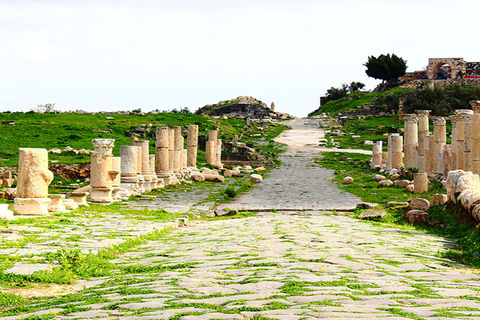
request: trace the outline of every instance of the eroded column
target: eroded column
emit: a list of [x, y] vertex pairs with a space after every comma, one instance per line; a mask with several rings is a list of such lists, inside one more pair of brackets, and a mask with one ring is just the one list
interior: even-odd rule
[[141, 194], [140, 188], [138, 184], [137, 165], [137, 146], [120, 146], [121, 169], [121, 173], [120, 177], [121, 181], [120, 187], [121, 185], [120, 197], [125, 199], [132, 195], [136, 196]]
[[211, 164], [215, 164], [216, 158], [217, 149], [216, 146], [218, 138], [218, 131], [216, 130], [210, 130], [209, 133], [209, 138], [206, 144], [206, 159], [207, 163]]
[[46, 149], [34, 148], [19, 148], [19, 160], [17, 184], [17, 193], [14, 201], [13, 212], [17, 215], [46, 215], [48, 212], [48, 204], [52, 201], [48, 196], [48, 187], [53, 179], [53, 173], [48, 170], [48, 153]]
[[144, 184], [143, 188], [145, 189], [145, 193], [151, 191], [152, 187], [151, 188], [152, 177], [150, 171], [150, 167], [149, 146], [149, 141], [147, 140], [139, 140], [134, 143], [139, 147], [140, 147], [141, 159], [141, 173], [144, 179]]
[[158, 127], [156, 130], [156, 154], [155, 171], [158, 178], [162, 180], [164, 185], [172, 184], [173, 180], [173, 172], [170, 168], [170, 128], [166, 127]]
[[471, 171], [471, 124], [473, 115], [473, 111], [470, 111], [472, 112], [466, 114], [464, 120], [465, 120], [464, 141], [464, 163], [465, 171]]
[[480, 174], [480, 100], [476, 100], [474, 101], [470, 101], [473, 111], [474, 112], [472, 118], [470, 130], [470, 144], [471, 148], [470, 157], [470, 167], [472, 172], [476, 174]]
[[397, 169], [398, 169], [404, 166], [403, 161], [403, 137], [397, 133], [392, 133], [391, 135], [392, 151], [392, 157], [391, 162], [392, 168]]
[[418, 122], [418, 166], [419, 172], [427, 172], [428, 152], [428, 146], [429, 124], [429, 116], [430, 110], [417, 110]]
[[418, 117], [414, 114], [406, 114], [404, 116], [405, 124], [404, 128], [405, 148], [405, 166], [408, 168], [417, 168], [416, 161], [417, 156], [418, 136]]
[[113, 201], [112, 195], [113, 187], [113, 182], [119, 173], [119, 172], [113, 170], [113, 159], [112, 150], [114, 146], [114, 139], [93, 139], [92, 141], [95, 151], [91, 158], [91, 165], [90, 184], [92, 188], [90, 194], [90, 201], [104, 203], [109, 203]]
[[467, 125], [465, 123], [470, 122], [467, 118], [471, 119], [472, 115], [473, 115], [473, 111], [468, 109], [459, 109], [454, 111], [457, 117], [457, 132], [456, 136], [457, 144], [457, 155], [456, 166], [457, 170], [468, 170], [468, 161], [466, 161], [466, 148], [467, 142], [466, 144], [467, 137], [465, 134]]
[[198, 125], [189, 125], [188, 127], [187, 142], [187, 167], [195, 167], [196, 169], [197, 161], [198, 138]]
[[458, 121], [457, 115], [452, 115], [448, 118], [451, 120], [452, 129], [451, 140], [451, 166], [452, 170], [456, 170], [457, 168], [457, 161], [458, 145], [457, 136], [458, 134], [457, 129], [457, 125]]
[[433, 166], [433, 173], [443, 173], [443, 169], [441, 166], [441, 156], [443, 159], [443, 149], [446, 142], [446, 122], [444, 118], [439, 116], [432, 117], [434, 126], [433, 139], [433, 148], [432, 152]]

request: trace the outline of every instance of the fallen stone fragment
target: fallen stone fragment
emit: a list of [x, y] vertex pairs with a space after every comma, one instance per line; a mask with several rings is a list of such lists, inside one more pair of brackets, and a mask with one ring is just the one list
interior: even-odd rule
[[203, 174], [197, 173], [199, 174], [193, 174], [191, 178], [195, 181], [197, 182], [201, 182], [205, 181], [205, 178]]
[[420, 210], [409, 210], [411, 211], [407, 211], [404, 216], [406, 220], [413, 224], [419, 224], [425, 222], [428, 216], [429, 216], [427, 212]]
[[387, 212], [384, 210], [381, 210], [377, 211], [366, 211], [361, 213], [358, 217], [360, 219], [366, 219], [381, 218], [387, 215]]
[[381, 180], [380, 182], [379, 180], [379, 185], [381, 186], [388, 187], [393, 185], [394, 184], [393, 181], [389, 180]]
[[346, 185], [353, 183], [354, 181], [355, 180], [351, 177], [348, 176], [344, 178], [343, 183], [344, 184], [348, 184]]
[[428, 200], [421, 198], [411, 198], [408, 200], [409, 206], [409, 208], [412, 210], [418, 210], [427, 211], [430, 207], [430, 203]]
[[382, 175], [376, 174], [375, 176], [374, 174], [373, 180], [377, 181], [378, 182], [379, 182], [386, 179], [386, 177]]
[[407, 185], [405, 188], [406, 191], [410, 193], [414, 193], [414, 185], [410, 184], [411, 185]]
[[261, 175], [257, 174], [252, 174], [250, 177], [250, 181], [254, 183], [258, 183], [262, 182], [263, 179]]
[[390, 201], [387, 203], [387, 207], [408, 207], [409, 205], [409, 203], [407, 202], [402, 202]]
[[231, 170], [226, 170], [223, 172], [223, 176], [228, 177], [234, 176], [233, 175], [233, 174]]
[[390, 180], [395, 181], [399, 179], [400, 177], [400, 175], [398, 174], [392, 174], [390, 178]]
[[408, 185], [412, 183], [411, 182], [410, 180], [397, 180], [393, 183], [399, 187], [404, 188], [408, 186]]
[[216, 174], [203, 174], [204, 177], [206, 181], [223, 182], [224, 182], [225, 178], [226, 177]]

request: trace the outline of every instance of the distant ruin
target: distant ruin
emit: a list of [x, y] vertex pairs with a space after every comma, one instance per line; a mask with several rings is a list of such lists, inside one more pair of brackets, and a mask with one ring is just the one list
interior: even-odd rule
[[402, 88], [420, 88], [426, 85], [430, 87], [443, 87], [456, 84], [467, 85], [480, 85], [480, 62], [468, 62], [463, 59], [465, 58], [430, 58], [426, 70], [410, 72], [399, 78]]

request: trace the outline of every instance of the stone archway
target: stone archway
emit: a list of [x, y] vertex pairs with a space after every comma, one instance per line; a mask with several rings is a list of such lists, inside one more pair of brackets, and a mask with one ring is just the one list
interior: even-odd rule
[[451, 70], [448, 78], [453, 78], [453, 79], [457, 78], [457, 77], [460, 72], [464, 75], [466, 74], [466, 63], [463, 58], [429, 58], [429, 63], [427, 69], [427, 75], [428, 79], [435, 79], [439, 73], [440, 68], [445, 65], [449, 65]]

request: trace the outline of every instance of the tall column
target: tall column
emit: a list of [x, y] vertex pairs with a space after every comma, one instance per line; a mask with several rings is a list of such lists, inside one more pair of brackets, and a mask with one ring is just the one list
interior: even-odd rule
[[218, 131], [216, 130], [210, 130], [209, 133], [209, 140], [207, 141], [206, 148], [206, 159], [207, 163], [211, 164], [215, 164], [216, 158], [216, 154], [217, 150], [216, 146], [218, 138]]
[[457, 127], [458, 120], [457, 115], [452, 115], [448, 118], [451, 120], [452, 129], [451, 140], [451, 166], [452, 170], [457, 170], [457, 158], [458, 150], [457, 152], [458, 147], [457, 134], [458, 136]]
[[189, 125], [188, 127], [187, 142], [187, 166], [190, 167], [196, 167], [197, 163], [197, 159], [198, 137], [198, 125]]
[[386, 170], [388, 170], [388, 171], [392, 169], [392, 133], [390, 133], [388, 134], [387, 145], [387, 153]]
[[156, 158], [155, 171], [158, 178], [163, 180], [165, 186], [173, 183], [173, 171], [170, 170], [170, 128], [166, 127], [157, 127], [156, 130]]
[[464, 138], [464, 165], [465, 171], [471, 171], [471, 161], [470, 157], [471, 153], [471, 123], [473, 115], [473, 111], [471, 111], [471, 113], [466, 114], [464, 119], [465, 123]]
[[404, 128], [405, 150], [405, 166], [408, 168], [417, 168], [416, 164], [418, 140], [418, 117], [414, 114], [406, 114], [404, 116], [405, 124]]
[[430, 110], [416, 110], [419, 121], [418, 124], [418, 166], [419, 172], [423, 173], [427, 171], [426, 166], [427, 166], [428, 152], [426, 152], [427, 148], [429, 131], [429, 116]]
[[391, 135], [392, 151], [392, 168], [397, 169], [398, 169], [404, 166], [403, 161], [403, 137], [401, 136], [397, 133], [392, 133]]
[[112, 191], [112, 197], [115, 201], [121, 198], [120, 194], [121, 188], [121, 158], [119, 157], [112, 157], [112, 170], [118, 173], [112, 183], [113, 190]]
[[222, 145], [222, 141], [221, 139], [217, 139], [216, 147], [215, 162], [215, 166], [219, 168], [223, 168], [222, 161], [221, 163]]
[[141, 174], [143, 175], [144, 179], [144, 188], [146, 192], [147, 192], [151, 191], [152, 187], [151, 186], [152, 178], [150, 170], [149, 144], [149, 140], [140, 140], [135, 142], [138, 147], [140, 147], [141, 157]]
[[472, 117], [470, 132], [470, 145], [471, 149], [470, 158], [470, 167], [472, 172], [476, 174], [480, 174], [480, 100], [473, 101], [469, 101], [472, 107], [474, 113]]
[[92, 188], [90, 194], [90, 201], [94, 202], [109, 203], [113, 201], [112, 195], [113, 187], [113, 181], [120, 172], [113, 170], [113, 159], [112, 150], [114, 146], [114, 139], [93, 139], [92, 141], [95, 151], [91, 158], [91, 165], [90, 184]]
[[372, 157], [372, 162], [373, 166], [380, 166], [382, 163], [382, 152], [381, 145], [377, 142], [374, 146], [373, 144]]
[[428, 158], [427, 167], [427, 173], [433, 173], [434, 171], [434, 137], [433, 135], [429, 135], [427, 138], [427, 146], [426, 153], [428, 153], [427, 160]]
[[173, 173], [174, 173], [175, 169], [175, 152], [174, 154], [175, 148], [174, 149], [175, 143], [175, 131], [173, 127], [172, 127], [170, 128], [169, 129], [169, 171]]
[[151, 183], [151, 188], [154, 189], [164, 188], [163, 182], [163, 180], [158, 178], [155, 172], [155, 162], [156, 158], [155, 154], [149, 154], [149, 174], [151, 177], [152, 178]]
[[132, 195], [140, 195], [141, 193], [140, 188], [138, 184], [137, 167], [137, 146], [120, 146], [121, 170], [121, 186], [120, 197], [125, 199]]
[[434, 140], [432, 156], [433, 160], [433, 173], [443, 173], [443, 168], [441, 167], [441, 163], [440, 158], [443, 153], [443, 149], [446, 142], [446, 123], [445, 118], [438, 116], [432, 118], [434, 124], [434, 128], [433, 139]]
[[48, 187], [53, 179], [53, 173], [48, 168], [48, 153], [46, 149], [32, 148], [19, 148], [19, 160], [16, 198], [14, 200], [13, 212], [17, 215], [46, 215], [48, 212], [48, 204], [52, 201], [48, 196]]
[[[174, 172], [178, 174], [181, 171], [182, 167], [182, 157], [183, 143], [182, 130], [180, 126], [175, 126], [174, 128], [173, 126], [174, 134]], [[178, 175], [177, 178], [181, 178]]]
[[[137, 145], [133, 146], [135, 147], [137, 159], [137, 171], [138, 183], [140, 191], [140, 193], [144, 193], [146, 191], [144, 187], [145, 183], [145, 178], [142, 173], [142, 147]], [[137, 144], [138, 139], [135, 142], [134, 140], [134, 144]]]
[[459, 170], [468, 170], [466, 163], [468, 163], [465, 158], [466, 152], [466, 139], [467, 139], [465, 135], [467, 118], [471, 118], [473, 114], [473, 111], [468, 109], [459, 109], [454, 111], [457, 117], [457, 132], [456, 136], [457, 144], [457, 153], [456, 168]]

